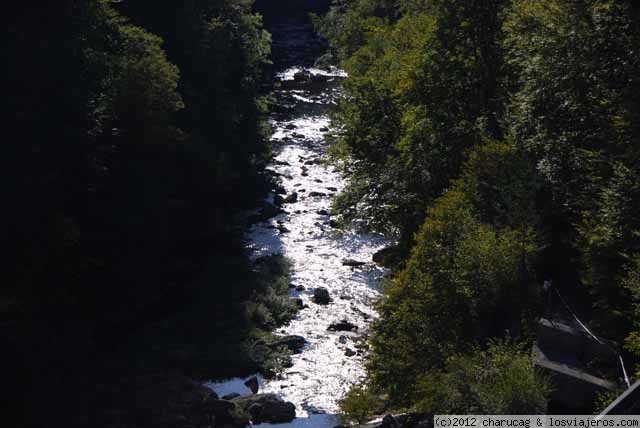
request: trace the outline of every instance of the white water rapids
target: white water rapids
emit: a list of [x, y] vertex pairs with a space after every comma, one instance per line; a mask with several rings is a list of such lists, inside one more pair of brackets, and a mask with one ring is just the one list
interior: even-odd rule
[[[287, 195], [297, 192], [297, 202], [283, 205], [285, 213], [253, 226], [246, 236], [248, 245], [256, 257], [280, 252], [292, 261], [292, 280], [294, 285], [305, 287], [303, 291], [290, 290], [290, 296], [302, 298], [306, 305], [289, 324], [278, 330], [278, 334], [303, 336], [308, 342], [302, 352], [291, 357], [293, 364], [274, 379], [266, 380], [260, 378], [260, 392], [272, 392], [295, 404], [298, 418], [291, 423], [276, 425], [263, 424], [258, 426], [331, 428], [338, 424], [338, 403], [352, 384], [363, 378], [367, 349], [363, 337], [372, 319], [377, 316], [371, 305], [379, 294], [379, 281], [384, 271], [371, 261], [373, 253], [389, 243], [382, 236], [344, 231], [331, 227], [328, 214], [332, 198], [344, 185], [344, 178], [330, 166], [324, 163], [327, 147], [324, 135], [330, 125], [327, 114], [339, 86], [337, 82], [344, 74], [338, 70], [331, 73], [310, 69], [313, 74], [326, 76], [333, 80], [318, 90], [305, 90], [304, 86], [275, 91], [280, 104], [289, 108], [287, 115], [274, 114], [272, 118], [274, 159], [270, 167], [280, 178]], [[240, 378], [208, 385], [220, 395], [234, 392], [250, 394]], [[319, 305], [310, 300], [316, 287], [327, 287], [333, 300], [329, 305]], [[347, 320], [359, 326], [357, 332], [327, 332], [330, 323]], [[285, 89], [299, 69], [291, 68], [278, 75]], [[342, 265], [345, 258], [365, 262], [364, 266], [356, 268]], [[322, 195], [311, 196], [312, 191]]]

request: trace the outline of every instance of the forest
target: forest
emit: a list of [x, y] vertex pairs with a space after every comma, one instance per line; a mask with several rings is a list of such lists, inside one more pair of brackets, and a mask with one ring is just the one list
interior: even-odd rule
[[[256, 305], [280, 298], [265, 288], [272, 277], [276, 283], [286, 276], [286, 262], [275, 258], [263, 268], [250, 265], [240, 237], [245, 226], [240, 214], [257, 204], [272, 184], [264, 169], [269, 158], [264, 93], [266, 70], [270, 63], [270, 36], [248, 0], [164, 2], [144, 1], [69, 0], [12, 3], [4, 15], [6, 48], [5, 113], [7, 151], [3, 157], [8, 193], [4, 204], [3, 243], [7, 246], [0, 299], [3, 344], [3, 399], [17, 416], [18, 426], [124, 426], [142, 418], [153, 426], [163, 426], [153, 408], [161, 408], [173, 389], [194, 388], [183, 376], [201, 375], [206, 360], [210, 377], [270, 366], [261, 356], [245, 349], [260, 329], [244, 315], [247, 300]], [[293, 310], [287, 301], [277, 316], [286, 318]]]
[[398, 245], [384, 254], [390, 269], [371, 340], [373, 349], [366, 383], [352, 390], [342, 407], [356, 416], [375, 414], [381, 406], [440, 414], [534, 414], [544, 411], [551, 383], [534, 370], [528, 354], [535, 336], [534, 321], [548, 310], [541, 284], [547, 280], [588, 317], [591, 328], [619, 344], [629, 362], [639, 360], [640, 318], [640, 216], [640, 9], [636, 2], [589, 0], [564, 1], [502, 0], [472, 1], [406, 0], [344, 0], [334, 2], [329, 13], [315, 18], [318, 29], [331, 42], [331, 52], [349, 74], [340, 106], [334, 117], [333, 157], [349, 176], [348, 188], [338, 197], [334, 207], [345, 222], [363, 221], [372, 229], [397, 235]]
[[[6, 247], [0, 301], [0, 331], [4, 339], [1, 401], [8, 403], [6, 418], [26, 427], [190, 427], [245, 426], [249, 420], [233, 415], [233, 423], [212, 416], [220, 402], [199, 381], [261, 374], [270, 379], [291, 365], [291, 351], [277, 345], [275, 330], [309, 307], [291, 297], [293, 264], [282, 253], [254, 259], [243, 237], [252, 222], [266, 221], [285, 211], [263, 201], [282, 187], [271, 168], [275, 154], [269, 115], [284, 109], [274, 104], [274, 43], [260, 12], [271, 9], [271, 19], [289, 8], [286, 2], [242, 0], [63, 0], [10, 3], [3, 14], [6, 52], [3, 238]], [[436, 414], [540, 414], [546, 412], [555, 384], [535, 367], [531, 354], [539, 319], [566, 305], [576, 310], [592, 330], [611, 341], [624, 360], [631, 380], [640, 379], [640, 3], [628, 0], [335, 0], [306, 8], [326, 50], [321, 59], [346, 71], [336, 106], [332, 105], [328, 163], [347, 179], [330, 206], [338, 228], [390, 236], [395, 243], [373, 257], [387, 268], [367, 342], [366, 378], [353, 386], [339, 404], [345, 420], [361, 423], [385, 413]], [[600, 411], [615, 395], [600, 397], [588, 411]], [[283, 234], [289, 230], [280, 222], [271, 228]], [[550, 304], [553, 292], [567, 299]]]

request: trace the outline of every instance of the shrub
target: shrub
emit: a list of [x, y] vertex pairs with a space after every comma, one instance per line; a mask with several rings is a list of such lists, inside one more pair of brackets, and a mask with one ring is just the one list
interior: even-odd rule
[[339, 403], [341, 409], [346, 419], [350, 421], [354, 421], [358, 423], [364, 423], [370, 417], [380, 411], [381, 405], [380, 397], [373, 393], [370, 388], [362, 384], [358, 384], [353, 386]]
[[541, 414], [545, 412], [547, 401], [551, 388], [549, 381], [537, 371], [525, 346], [503, 341], [491, 341], [485, 350], [475, 348], [471, 353], [454, 355], [448, 359], [443, 370], [432, 372], [418, 380], [418, 396], [416, 407], [421, 411], [445, 414]]

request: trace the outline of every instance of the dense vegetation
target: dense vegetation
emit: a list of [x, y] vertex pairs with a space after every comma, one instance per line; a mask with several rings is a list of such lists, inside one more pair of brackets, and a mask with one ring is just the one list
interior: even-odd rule
[[[23, 419], [20, 426], [130, 426], [145, 426], [168, 399], [160, 393], [155, 402], [145, 403], [137, 388], [148, 388], [143, 376], [170, 373], [200, 374], [206, 360], [207, 376], [223, 375], [271, 364], [250, 348], [255, 326], [267, 328], [291, 315], [292, 306], [267, 284], [271, 278], [287, 278], [286, 262], [272, 259], [267, 273], [264, 266], [251, 267], [241, 245], [239, 212], [255, 205], [270, 185], [263, 168], [268, 158], [261, 96], [265, 66], [269, 63], [270, 37], [246, 0], [218, 0], [171, 2], [128, 0], [124, 2], [67, 0], [60, 2], [13, 3], [4, 11], [6, 64], [4, 182], [6, 188], [2, 237], [7, 248], [0, 305], [7, 373], [3, 392]], [[247, 313], [261, 312], [260, 321]]]
[[[316, 24], [349, 74], [335, 122], [338, 128], [332, 153], [350, 175], [350, 183], [333, 207], [347, 221], [362, 219], [372, 228], [395, 234], [399, 239], [397, 263], [388, 279], [372, 339], [373, 354], [369, 369], [370, 390], [355, 389], [345, 406], [361, 410], [366, 397], [387, 396], [392, 406], [439, 412], [491, 411], [533, 413], [544, 409], [546, 383], [512, 344], [491, 341], [502, 337], [525, 344], [532, 339], [532, 324], [541, 311], [540, 284], [547, 278], [577, 302], [586, 295], [592, 327], [640, 355], [639, 325], [640, 195], [640, 8], [632, 1], [583, 0], [567, 1], [502, 0], [470, 1], [408, 0], [339, 0]], [[495, 374], [493, 366], [513, 354], [508, 370]], [[534, 387], [541, 395], [522, 394]]]

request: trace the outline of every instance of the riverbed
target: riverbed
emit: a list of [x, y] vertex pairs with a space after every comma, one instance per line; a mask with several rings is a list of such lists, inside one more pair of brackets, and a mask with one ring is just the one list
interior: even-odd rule
[[[372, 262], [372, 254], [389, 244], [383, 236], [340, 229], [330, 214], [332, 200], [345, 184], [345, 177], [327, 161], [328, 144], [325, 138], [330, 131], [329, 112], [335, 105], [345, 73], [337, 68], [319, 69], [288, 64], [274, 75], [276, 106], [271, 115], [273, 159], [269, 167], [280, 180], [282, 197], [294, 201], [283, 204], [283, 213], [266, 221], [253, 225], [246, 235], [246, 244], [255, 257], [276, 253], [283, 254], [292, 261], [292, 282], [291, 297], [303, 299], [305, 306], [289, 324], [278, 330], [277, 334], [302, 336], [308, 341], [302, 352], [292, 356], [292, 365], [272, 379], [259, 378], [261, 392], [272, 392], [295, 404], [298, 418], [294, 422], [280, 425], [263, 424], [258, 426], [273, 426], [331, 428], [338, 424], [339, 401], [353, 384], [363, 379], [365, 362], [368, 357], [366, 338], [369, 324], [377, 317], [372, 305], [379, 295], [379, 286], [384, 270]], [[210, 387], [220, 395], [232, 392], [250, 394], [240, 378], [211, 384]], [[312, 299], [313, 293], [318, 286], [327, 288], [333, 301], [327, 305], [315, 304]], [[346, 320], [358, 327], [356, 331], [327, 331], [330, 324]], [[289, 49], [295, 49], [301, 38], [293, 37]], [[345, 265], [347, 261], [365, 263], [357, 267]], [[291, 31], [303, 35], [304, 28], [293, 27]], [[271, 194], [270, 201], [279, 196]]]

